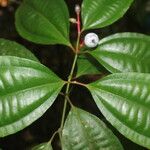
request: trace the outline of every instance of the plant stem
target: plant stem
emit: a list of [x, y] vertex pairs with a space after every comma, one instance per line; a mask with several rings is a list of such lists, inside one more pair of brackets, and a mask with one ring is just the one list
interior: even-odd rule
[[69, 75], [66, 89], [65, 94], [65, 98], [64, 103], [62, 116], [60, 128], [59, 136], [61, 143], [62, 146], [62, 131], [64, 124], [66, 111], [67, 105], [67, 101], [69, 100], [67, 100], [69, 92], [70, 84], [71, 84], [70, 81], [72, 80], [73, 74], [75, 67], [76, 62], [77, 60], [78, 54], [76, 53], [74, 58], [71, 70], [70, 75]]
[[79, 36], [81, 31], [80, 24], [81, 26], [80, 19], [80, 12], [81, 11], [77, 12], [77, 28], [78, 34]]
[[75, 81], [74, 81], [70, 83], [74, 84], [86, 87], [86, 84]]
[[77, 9], [76, 8], [77, 20], [77, 34], [78, 32], [77, 40], [76, 49], [76, 53], [80, 52], [79, 51], [80, 38], [81, 34], [81, 29], [80, 25], [81, 27], [80, 16], [80, 6], [78, 5], [76, 5]]
[[74, 73], [75, 66], [77, 59], [78, 56], [76, 52], [74, 59], [71, 70], [68, 80], [66, 89], [65, 94], [65, 98], [63, 110], [62, 119], [60, 128], [62, 129], [64, 124], [65, 116], [66, 109], [67, 105], [67, 98], [66, 98], [68, 95], [69, 94], [70, 82], [73, 76], [73, 71]]
[[48, 142], [50, 144], [51, 144], [54, 138], [59, 131], [59, 129], [56, 131], [55, 131], [51, 138]]
[[61, 143], [62, 146], [62, 131], [64, 124], [65, 120], [65, 116], [66, 112], [67, 104], [69, 96], [69, 92], [71, 81], [73, 77], [74, 69], [75, 71], [75, 66], [77, 61], [79, 49], [80, 37], [81, 34], [80, 29], [80, 6], [78, 6], [78, 10], [79, 9], [76, 13], [77, 13], [77, 30], [78, 34], [77, 38], [76, 49], [73, 50], [75, 50], [75, 54], [71, 69], [70, 74], [68, 78], [66, 89], [65, 94], [65, 96], [63, 110], [61, 122], [59, 135]]

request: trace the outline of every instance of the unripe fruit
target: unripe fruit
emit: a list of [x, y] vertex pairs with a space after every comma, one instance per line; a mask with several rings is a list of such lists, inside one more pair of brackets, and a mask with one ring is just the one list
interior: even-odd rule
[[84, 41], [84, 42], [87, 47], [93, 48], [97, 46], [99, 42], [99, 36], [98, 38], [97, 34], [93, 33], [89, 33], [85, 36]]
[[77, 4], [76, 3], [75, 10], [75, 11], [77, 14], [80, 13], [80, 6]]

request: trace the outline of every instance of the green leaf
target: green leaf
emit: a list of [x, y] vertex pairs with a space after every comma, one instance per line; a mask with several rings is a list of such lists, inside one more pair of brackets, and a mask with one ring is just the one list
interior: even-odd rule
[[82, 149], [91, 150], [121, 150], [123, 149], [119, 141], [116, 137], [105, 125], [102, 121], [101, 121], [95, 116], [87, 112], [77, 108], [72, 108], [72, 109], [69, 114], [65, 123], [65, 125], [63, 131], [62, 139], [63, 143], [63, 149], [66, 150], [84, 150]]
[[28, 126], [44, 114], [46, 111], [53, 103], [60, 91], [64, 83], [61, 79], [57, 77], [54, 73], [40, 63], [26, 59], [10, 56], [0, 56], [0, 137], [3, 137], [15, 133], [20, 130]]
[[27, 49], [23, 46], [15, 42], [10, 41], [5, 39], [0, 39], [0, 56], [15, 56], [28, 59], [36, 61], [38, 61], [38, 59]]
[[16, 26], [17, 30], [22, 37], [28, 40], [36, 43], [45, 44], [61, 44], [70, 45], [69, 40], [69, 16], [67, 7], [64, 1], [65, 0], [24, 0], [24, 1], [18, 9], [16, 13]]
[[101, 40], [97, 49], [93, 51], [89, 52], [92, 56], [108, 70], [113, 73], [122, 72], [134, 72], [149, 73], [150, 71], [150, 47], [149, 49], [150, 43], [150, 36], [142, 35], [144, 34], [132, 33], [117, 33], [119, 34], [112, 35]]
[[32, 150], [53, 150], [51, 145], [50, 144], [45, 142], [46, 143], [42, 143], [32, 148]]
[[83, 26], [83, 30], [89, 29], [93, 29], [100, 28], [107, 26], [113, 23], [123, 16], [128, 9], [131, 4], [134, 1], [132, 0], [83, 0], [82, 7], [82, 16]]
[[77, 74], [76, 76], [78, 77], [84, 75], [99, 74], [101, 73], [99, 72], [101, 72], [99, 67], [97, 67], [101, 65], [97, 64], [98, 63], [94, 61], [96, 60], [94, 60], [90, 57], [86, 57], [85, 55], [81, 55], [78, 57], [77, 64], [77, 68], [78, 66], [77, 70]]
[[106, 77], [104, 79], [88, 85], [87, 86], [91, 93], [97, 105], [103, 114], [110, 123], [121, 133], [132, 141], [136, 143], [145, 147], [150, 148], [150, 74], [134, 73], [119, 73], [117, 74], [113, 74]]

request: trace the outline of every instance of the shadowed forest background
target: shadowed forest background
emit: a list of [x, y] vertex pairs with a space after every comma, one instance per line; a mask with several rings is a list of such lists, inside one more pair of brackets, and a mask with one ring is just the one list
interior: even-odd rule
[[[20, 43], [33, 52], [41, 62], [41, 63], [45, 65], [55, 72], [59, 76], [63, 79], [66, 79], [69, 74], [72, 62], [73, 54], [67, 47], [59, 45], [52, 45], [44, 46], [35, 44], [28, 41], [19, 36], [15, 28], [15, 12], [17, 8], [21, 2], [21, 0], [16, 1], [14, 0], [9, 3], [7, 7], [0, 7], [0, 38], [8, 39]], [[4, 138], [0, 138], [0, 147], [4, 150], [29, 150], [33, 146], [42, 142], [48, 141], [56, 129], [57, 130], [59, 127], [61, 118], [63, 103], [63, 96], [60, 95], [50, 109], [39, 119], [31, 125], [23, 130], [15, 134], [8, 136]], [[111, 26], [96, 30], [91, 30], [99, 35], [100, 39], [106, 36], [119, 32], [136, 32], [145, 34], [150, 35], [150, 0], [135, 0], [131, 7], [125, 15], [125, 16]], [[72, 92], [71, 97], [73, 104], [90, 112], [94, 114], [103, 120], [112, 130], [119, 138], [124, 147], [125, 150], [144, 150], [146, 149], [135, 144], [128, 140], [119, 133], [110, 125], [102, 115], [92, 100], [92, 97], [86, 89], [76, 86]], [[79, 4], [83, 1], [79, 0], [65, 0], [68, 6], [70, 13], [70, 17], [75, 17], [74, 8], [75, 4]], [[71, 23], [70, 28], [70, 37], [74, 42], [76, 39], [76, 26]], [[94, 80], [97, 76], [89, 76], [83, 81], [83, 78], [78, 79], [84, 82], [88, 82]], [[58, 137], [56, 137], [54, 141], [54, 149], [60, 149], [59, 144]], [[83, 38], [85, 33], [84, 32], [82, 36]]]

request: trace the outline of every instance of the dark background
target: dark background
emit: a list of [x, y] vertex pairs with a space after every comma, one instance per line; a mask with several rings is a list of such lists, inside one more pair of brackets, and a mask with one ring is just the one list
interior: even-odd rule
[[[73, 56], [72, 51], [66, 47], [61, 45], [49, 46], [44, 46], [35, 44], [28, 41], [20, 37], [16, 31], [14, 23], [15, 22], [14, 15], [16, 9], [21, 1], [22, 0], [17, 0], [19, 1], [12, 2], [6, 7], [0, 7], [0, 38], [4, 38], [12, 40], [22, 44], [33, 52], [38, 58], [42, 63], [51, 69], [61, 77], [61, 78], [66, 79], [69, 74], [70, 69]], [[59, 96], [55, 102], [49, 110], [39, 119], [31, 125], [23, 130], [15, 134], [8, 136], [4, 138], [0, 138], [0, 147], [4, 150], [28, 150], [33, 146], [39, 143], [48, 141], [52, 135], [59, 127], [60, 123], [63, 104], [63, 97]], [[102, 29], [96, 30], [94, 31], [102, 38], [111, 34], [119, 32], [136, 32], [145, 34], [150, 35], [150, 0], [135, 0], [135, 1], [129, 10], [125, 15], [125, 16], [111, 26]], [[106, 120], [102, 115], [94, 103], [90, 94], [86, 89], [76, 86], [71, 94], [71, 97], [73, 104], [96, 115], [104, 121], [112, 130], [119, 138], [125, 149], [126, 150], [144, 150], [146, 149], [135, 144], [128, 140], [116, 131]], [[75, 17], [74, 8], [75, 4], [80, 4], [82, 0], [66, 0], [70, 13], [70, 17]], [[71, 25], [71, 30], [70, 37], [74, 42], [76, 38], [76, 30], [75, 25]], [[53, 144], [54, 148], [59, 150], [59, 144], [58, 137], [56, 137]], [[91, 80], [91, 78], [89, 79], [86, 80]], [[84, 32], [82, 36], [84, 36]]]

